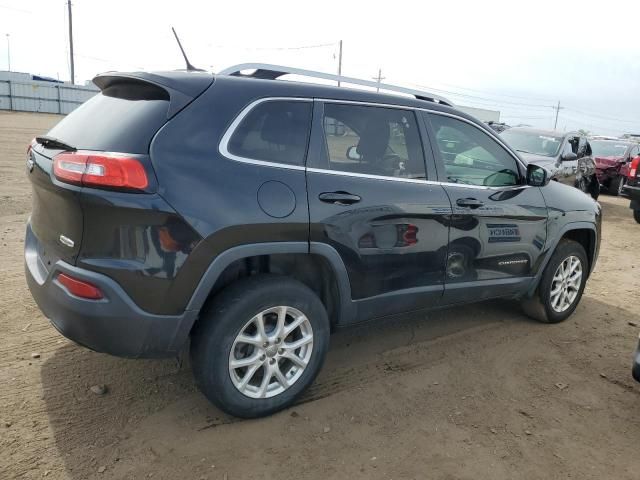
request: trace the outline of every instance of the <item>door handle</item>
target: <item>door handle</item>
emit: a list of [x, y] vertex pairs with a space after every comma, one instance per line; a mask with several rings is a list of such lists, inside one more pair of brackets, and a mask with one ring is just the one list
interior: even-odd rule
[[319, 194], [319, 198], [322, 202], [335, 204], [338, 205], [350, 205], [358, 202], [362, 199], [360, 196], [341, 191], [335, 192], [327, 192]]
[[460, 198], [462, 199], [457, 199], [456, 203], [458, 206], [467, 208], [476, 209], [483, 206], [484, 204], [485, 203], [481, 201], [474, 198]]

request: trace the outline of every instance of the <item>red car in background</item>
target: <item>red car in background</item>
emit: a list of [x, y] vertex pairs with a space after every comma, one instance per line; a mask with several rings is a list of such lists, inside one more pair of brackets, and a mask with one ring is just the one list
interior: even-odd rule
[[594, 139], [590, 141], [596, 166], [596, 174], [600, 184], [606, 188], [609, 194], [616, 196], [621, 194], [629, 173], [629, 165], [632, 160], [640, 155], [640, 145], [635, 143], [621, 140], [614, 140]]

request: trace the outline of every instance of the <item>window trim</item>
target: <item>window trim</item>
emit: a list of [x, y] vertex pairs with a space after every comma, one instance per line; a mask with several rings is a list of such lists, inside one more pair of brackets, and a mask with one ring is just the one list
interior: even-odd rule
[[[305, 165], [296, 165], [274, 162], [236, 155], [229, 151], [229, 143], [233, 135], [240, 124], [251, 111], [259, 105], [266, 102], [289, 101], [294, 101], [307, 102], [313, 104], [313, 99], [309, 98], [295, 97], [266, 97], [255, 100], [243, 108], [225, 132], [219, 144], [219, 150], [220, 154], [227, 158], [243, 163], [272, 167], [303, 171], [306, 169]], [[306, 164], [306, 154], [303, 162]]]
[[[243, 163], [270, 167], [275, 168], [294, 170], [325, 174], [365, 178], [374, 180], [403, 182], [488, 190], [504, 190], [530, 188], [530, 185], [500, 186], [482, 186], [444, 182], [435, 180], [413, 179], [373, 175], [350, 172], [309, 167], [303, 166], [272, 162], [235, 155], [228, 150], [229, 141], [237, 128], [250, 111], [262, 103], [272, 101], [295, 101], [345, 104], [412, 110], [418, 118], [417, 112], [423, 112], [450, 117], [467, 123], [490, 137], [506, 150], [514, 159], [519, 166], [526, 171], [526, 164], [496, 133], [490, 130], [485, 130], [473, 122], [459, 115], [426, 108], [373, 102], [334, 99], [302, 97], [263, 97], [253, 101], [243, 108], [226, 130], [222, 137], [218, 147], [219, 153], [226, 158]], [[423, 144], [423, 149], [428, 147], [424, 142], [429, 141], [429, 148], [432, 148], [430, 138], [424, 139], [421, 134], [421, 140]]]

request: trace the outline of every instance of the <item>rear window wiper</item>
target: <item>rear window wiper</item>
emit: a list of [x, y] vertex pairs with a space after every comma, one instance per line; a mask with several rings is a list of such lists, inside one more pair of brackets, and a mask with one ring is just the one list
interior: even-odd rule
[[77, 151], [77, 149], [56, 138], [48, 136], [36, 136], [35, 139], [37, 143], [45, 147], [45, 148], [60, 149], [68, 151]]

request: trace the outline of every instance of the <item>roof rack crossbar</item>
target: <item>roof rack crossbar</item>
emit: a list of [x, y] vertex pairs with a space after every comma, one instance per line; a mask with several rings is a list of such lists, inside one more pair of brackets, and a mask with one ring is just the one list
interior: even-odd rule
[[[225, 75], [274, 80], [288, 74], [296, 75], [333, 81], [382, 89], [382, 90], [411, 95], [418, 99], [439, 103], [449, 106], [454, 106], [452, 102], [443, 97], [428, 92], [372, 81], [314, 71], [270, 64], [256, 63], [245, 63], [226, 68], [218, 73], [220, 75]], [[255, 70], [250, 74], [242, 74], [246, 70]]]

